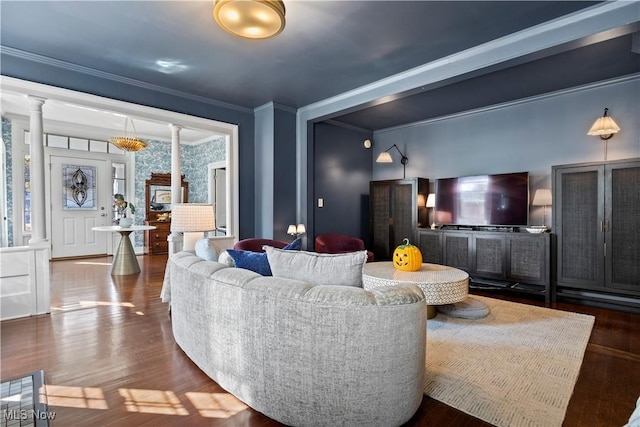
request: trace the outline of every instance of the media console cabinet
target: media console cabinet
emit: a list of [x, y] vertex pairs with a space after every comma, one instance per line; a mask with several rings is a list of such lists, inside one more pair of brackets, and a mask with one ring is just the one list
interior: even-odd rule
[[550, 233], [531, 234], [526, 232], [508, 231], [462, 230], [444, 229], [438, 230], [418, 228], [415, 231], [415, 242], [422, 252], [423, 262], [446, 265], [464, 270], [470, 275], [470, 285], [498, 288], [544, 296], [546, 304], [551, 302], [550, 275]]

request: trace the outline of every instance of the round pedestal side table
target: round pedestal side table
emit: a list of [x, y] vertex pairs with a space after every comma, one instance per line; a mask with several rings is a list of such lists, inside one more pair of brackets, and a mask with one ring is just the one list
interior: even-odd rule
[[442, 265], [423, 263], [419, 271], [408, 272], [396, 270], [392, 262], [374, 262], [366, 263], [363, 269], [363, 288], [369, 290], [377, 287], [410, 284], [417, 285], [424, 293], [427, 306], [427, 319], [435, 317], [437, 313], [435, 306], [460, 302], [467, 298], [469, 277], [467, 273], [459, 269]]
[[113, 226], [98, 226], [91, 229], [95, 231], [119, 233], [121, 236], [119, 245], [115, 252], [111, 269], [111, 275], [125, 275], [136, 274], [140, 272], [140, 268], [135, 255], [134, 249], [129, 238], [129, 233], [137, 231], [152, 230], [156, 228], [155, 226], [131, 226], [127, 227]]

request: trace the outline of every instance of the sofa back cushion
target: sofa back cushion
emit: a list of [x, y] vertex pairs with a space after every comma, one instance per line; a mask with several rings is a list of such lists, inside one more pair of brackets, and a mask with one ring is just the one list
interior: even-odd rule
[[270, 247], [265, 247], [267, 257], [273, 276], [303, 281], [313, 286], [322, 285], [337, 285], [362, 287], [362, 270], [367, 258], [367, 251], [361, 251], [343, 254], [324, 254], [302, 251], [287, 251]]

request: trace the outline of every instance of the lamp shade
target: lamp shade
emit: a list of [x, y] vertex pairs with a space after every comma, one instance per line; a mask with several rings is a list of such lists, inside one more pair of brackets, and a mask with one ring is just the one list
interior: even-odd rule
[[209, 204], [191, 203], [186, 203], [182, 204], [175, 204], [172, 206], [171, 219], [171, 232], [197, 232], [210, 231], [215, 229], [215, 219], [213, 205]]
[[435, 195], [434, 193], [430, 193], [427, 198], [426, 203], [426, 207], [429, 208], [434, 208], [435, 206]]
[[552, 206], [552, 195], [550, 189], [537, 189], [534, 195], [533, 201], [532, 202], [532, 206]]
[[610, 137], [621, 130], [620, 128], [613, 119], [613, 118], [608, 115], [608, 108], [605, 108], [603, 116], [598, 118], [594, 123], [588, 132], [588, 135], [605, 137], [606, 136]]
[[306, 233], [306, 227], [305, 225], [301, 223], [302, 224], [298, 224], [296, 228], [296, 233], [298, 234], [302, 234]]
[[381, 153], [380, 154], [375, 161], [378, 163], [392, 163], [393, 161], [391, 155], [386, 151]]

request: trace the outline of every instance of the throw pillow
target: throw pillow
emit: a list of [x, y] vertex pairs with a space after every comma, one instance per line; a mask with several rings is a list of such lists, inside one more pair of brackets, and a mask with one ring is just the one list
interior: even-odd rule
[[314, 286], [321, 285], [340, 285], [362, 287], [362, 270], [367, 258], [367, 251], [361, 251], [343, 254], [321, 254], [313, 252], [299, 251], [288, 251], [269, 247], [265, 247], [267, 257], [274, 276], [304, 281]]
[[234, 262], [235, 267], [247, 269], [255, 272], [264, 276], [271, 276], [272, 274], [268, 260], [265, 253], [256, 252], [241, 250], [228, 249], [227, 252]]
[[195, 252], [197, 256], [205, 260], [210, 261], [218, 261], [220, 249], [215, 245], [211, 239], [205, 238], [200, 238], [195, 245]]
[[222, 264], [226, 265], [230, 267], [235, 267], [235, 264], [233, 259], [226, 250], [222, 252], [221, 252], [218, 258], [218, 262]]
[[299, 237], [284, 247], [283, 249], [288, 250], [301, 250], [302, 239]]

